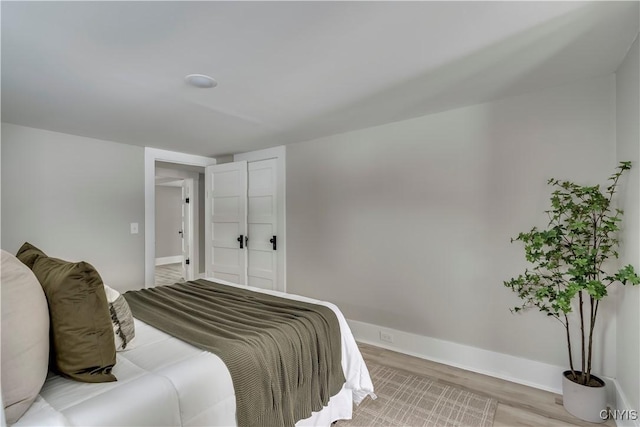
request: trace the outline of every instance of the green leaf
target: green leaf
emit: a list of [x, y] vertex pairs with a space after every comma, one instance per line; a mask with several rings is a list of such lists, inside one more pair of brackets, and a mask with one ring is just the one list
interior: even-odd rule
[[586, 287], [588, 294], [594, 298], [594, 299], [599, 300], [603, 298], [603, 297], [607, 295], [607, 290], [605, 285], [601, 281], [593, 280], [588, 282]]
[[635, 271], [633, 266], [629, 264], [618, 271], [615, 276], [615, 279], [625, 285], [629, 283], [634, 286], [640, 284], [640, 277]]

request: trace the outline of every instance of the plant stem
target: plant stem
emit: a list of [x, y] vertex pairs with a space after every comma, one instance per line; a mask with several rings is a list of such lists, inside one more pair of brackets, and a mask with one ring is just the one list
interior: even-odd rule
[[567, 313], [564, 313], [565, 321], [564, 326], [565, 324], [567, 342], [568, 348], [569, 359], [570, 369], [572, 373], [574, 379], [576, 379], [576, 375], [573, 363], [572, 347], [571, 343], [570, 334], [570, 327], [568, 318], [566, 314]]
[[[587, 364], [585, 385], [589, 384], [591, 377], [592, 358], [593, 340], [593, 331], [594, 331], [597, 309], [597, 301], [594, 305], [595, 300], [593, 295], [590, 295], [589, 302], [590, 302], [589, 333], [588, 343]], [[597, 260], [598, 258], [599, 245], [598, 238], [598, 224], [601, 220], [607, 208], [602, 209], [598, 217], [594, 212], [592, 216], [593, 239], [592, 248], [594, 252], [593, 256], [593, 265], [592, 267], [593, 271], [589, 275], [589, 279], [596, 280], [600, 277], [598, 272], [599, 268]], [[609, 204], [613, 193], [611, 191], [610, 195]], [[617, 177], [615, 182], [617, 183]]]
[[583, 296], [582, 291], [579, 291], [579, 309], [580, 315], [581, 337], [581, 379], [582, 377], [581, 383], [584, 383], [585, 369], [586, 368], [585, 363], [586, 362], [585, 357], [586, 353], [585, 352], [585, 333], [584, 324], [583, 301]]
[[586, 380], [588, 385], [591, 375], [592, 357], [592, 353], [593, 331], [594, 331], [596, 318], [599, 304], [599, 301], [596, 300], [594, 305], [594, 300], [595, 299], [591, 298], [591, 316], [590, 327], [589, 340], [588, 357], [587, 378]]

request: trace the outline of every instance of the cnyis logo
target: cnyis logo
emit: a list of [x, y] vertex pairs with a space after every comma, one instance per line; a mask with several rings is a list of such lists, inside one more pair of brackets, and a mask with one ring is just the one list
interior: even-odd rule
[[639, 415], [637, 410], [621, 410], [603, 409], [599, 415], [602, 420], [611, 419], [618, 421], [636, 421], [640, 419]]

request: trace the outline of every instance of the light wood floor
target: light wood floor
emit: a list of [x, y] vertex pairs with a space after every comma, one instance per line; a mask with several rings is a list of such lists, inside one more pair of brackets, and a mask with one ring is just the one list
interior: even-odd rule
[[493, 427], [516, 426], [554, 427], [575, 426], [594, 426], [598, 425], [615, 426], [615, 422], [611, 420], [604, 424], [592, 424], [578, 419], [569, 414], [561, 404], [561, 396], [556, 394], [476, 373], [410, 356], [362, 343], [357, 343], [365, 360], [429, 377], [445, 383], [496, 399], [498, 404]]
[[182, 263], [176, 263], [174, 264], [169, 264], [157, 266], [155, 268], [155, 285], [158, 286], [170, 285], [178, 282], [182, 282], [185, 280], [182, 276]]

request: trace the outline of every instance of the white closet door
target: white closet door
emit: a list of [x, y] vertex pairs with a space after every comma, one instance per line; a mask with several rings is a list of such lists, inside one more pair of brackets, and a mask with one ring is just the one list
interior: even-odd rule
[[278, 237], [277, 170], [277, 161], [273, 159], [250, 162], [248, 168], [248, 285], [268, 289], [278, 290], [277, 276], [278, 254]]
[[205, 213], [207, 220], [205, 224], [206, 237], [205, 241], [206, 271], [207, 276], [226, 280], [240, 284], [246, 284], [246, 260], [245, 239], [247, 235], [247, 161], [237, 162], [206, 167], [205, 174], [205, 187], [207, 203]]

